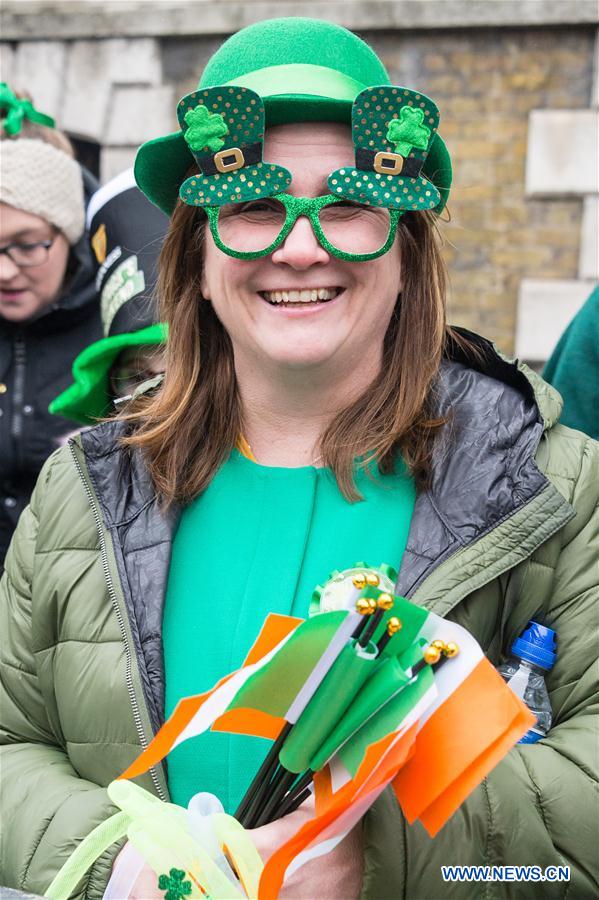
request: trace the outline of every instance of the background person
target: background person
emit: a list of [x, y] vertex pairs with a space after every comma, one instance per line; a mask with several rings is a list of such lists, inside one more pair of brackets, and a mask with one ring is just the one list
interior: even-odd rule
[[0, 567], [19, 517], [27, 503], [44, 460], [57, 446], [68, 425], [48, 413], [48, 403], [69, 384], [71, 363], [79, 352], [102, 333], [89, 246], [84, 236], [85, 198], [97, 185], [76, 161], [68, 138], [53, 127], [53, 120], [35, 110], [30, 100], [18, 98], [4, 83], [0, 87], [1, 140], [0, 195]]
[[116, 401], [130, 396], [139, 384], [163, 372], [164, 366], [163, 344], [166, 339], [165, 328], [156, 322], [155, 299], [156, 264], [169, 219], [146, 198], [136, 185], [132, 169], [122, 173], [98, 190], [91, 200], [87, 210], [88, 230], [98, 268], [95, 283], [101, 298], [101, 312], [104, 337], [84, 349], [73, 362], [73, 383], [50, 404], [50, 412], [89, 425], [114, 412]]
[[[596, 643], [591, 625], [597, 606], [597, 444], [557, 424], [560, 406], [556, 393], [524, 366], [502, 359], [485, 339], [445, 326], [445, 276], [435, 225], [452, 181], [447, 151], [435, 131], [435, 105], [414, 90], [392, 85], [378, 57], [354, 35], [327, 22], [287, 18], [251, 25], [225, 43], [207, 65], [199, 86], [179, 107], [181, 131], [149, 142], [139, 152], [135, 173], [145, 194], [173, 216], [161, 256], [159, 294], [169, 333], [165, 382], [136, 401], [126, 415], [85, 432], [49, 461], [9, 551], [0, 607], [11, 623], [2, 657], [3, 801], [12, 825], [2, 848], [2, 878], [35, 889], [44, 888], [80, 838], [112, 812], [104, 789], [138, 754], [180, 696], [202, 691], [241, 663], [268, 611], [306, 615], [314, 583], [362, 558], [398, 567], [397, 592], [467, 627], [495, 665], [532, 618], [541, 614], [558, 635], [558, 661], [547, 677], [555, 721], [548, 736], [536, 744], [516, 747], [464, 803], [433, 841], [405, 821], [392, 794], [383, 794], [348, 840], [298, 872], [283, 893], [302, 897], [445, 897], [441, 864], [570, 864], [572, 900], [592, 895], [597, 886], [593, 810], [587, 802], [596, 780], [594, 720]], [[241, 735], [208, 734], [181, 746], [140, 782], [159, 796], [184, 804], [192, 791], [214, 789], [231, 810], [262, 760], [264, 748]], [[100, 857], [81, 891], [89, 898], [101, 897], [118, 848]], [[265, 857], [280, 843], [289, 824], [284, 818], [254, 833]], [[159, 897], [155, 875], [133, 889], [132, 897]], [[471, 898], [473, 885], [455, 883], [451, 897]], [[520, 897], [537, 897], [538, 885], [517, 885]], [[262, 141], [262, 99], [251, 87], [263, 92], [267, 127]]]
[[561, 419], [568, 426], [582, 431], [598, 441], [599, 437], [599, 286], [597, 286], [565, 330], [544, 368], [543, 377], [559, 391], [564, 401], [564, 408]]

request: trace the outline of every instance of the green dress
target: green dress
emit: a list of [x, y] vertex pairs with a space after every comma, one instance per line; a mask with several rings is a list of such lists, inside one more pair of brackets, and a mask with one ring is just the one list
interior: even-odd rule
[[[180, 698], [210, 689], [217, 680], [241, 665], [269, 611], [306, 618], [314, 586], [325, 581], [332, 570], [352, 567], [360, 559], [375, 567], [384, 562], [398, 568], [406, 545], [415, 498], [415, 484], [400, 461], [396, 472], [385, 476], [358, 471], [356, 483], [365, 500], [352, 504], [344, 499], [329, 468], [286, 468], [262, 466], [234, 450], [206, 490], [184, 510], [174, 539], [163, 620], [163, 635], [166, 690], [165, 713], [168, 718]], [[234, 811], [266, 753], [270, 742], [260, 738], [209, 732], [178, 745], [168, 756], [168, 780], [172, 801], [184, 806], [198, 790], [218, 795], [228, 813]]]

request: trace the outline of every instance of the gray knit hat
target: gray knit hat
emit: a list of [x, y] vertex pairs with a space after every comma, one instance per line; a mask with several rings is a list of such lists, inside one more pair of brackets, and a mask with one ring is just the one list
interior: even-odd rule
[[83, 181], [79, 164], [65, 152], [50, 144], [40, 140], [25, 138], [0, 140], [0, 201], [17, 208], [41, 217], [62, 231], [71, 245], [76, 243], [84, 232], [85, 216]]

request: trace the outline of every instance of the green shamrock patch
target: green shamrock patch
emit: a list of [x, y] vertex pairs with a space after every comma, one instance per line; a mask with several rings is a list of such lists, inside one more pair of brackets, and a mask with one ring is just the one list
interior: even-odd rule
[[199, 105], [185, 113], [184, 120], [188, 127], [185, 133], [185, 140], [192, 151], [198, 152], [206, 148], [214, 152], [218, 151], [225, 144], [223, 137], [228, 134], [229, 130], [223, 119], [223, 115], [211, 113], [205, 105]]
[[160, 890], [165, 891], [165, 900], [182, 900], [192, 892], [192, 888], [191, 881], [185, 879], [185, 871], [174, 868], [170, 868], [169, 875], [161, 874], [158, 880], [158, 886]]
[[392, 119], [388, 124], [386, 138], [390, 143], [395, 144], [395, 152], [407, 157], [413, 147], [423, 150], [427, 149], [432, 130], [424, 124], [424, 109], [406, 106], [401, 109], [398, 119]]

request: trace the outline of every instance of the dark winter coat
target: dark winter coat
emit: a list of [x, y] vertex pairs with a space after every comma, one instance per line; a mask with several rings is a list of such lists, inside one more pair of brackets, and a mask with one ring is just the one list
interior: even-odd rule
[[0, 317], [0, 570], [20, 514], [27, 504], [44, 461], [60, 444], [61, 437], [79, 426], [48, 412], [48, 404], [72, 382], [71, 367], [74, 359], [86, 346], [102, 336], [98, 296], [94, 284], [94, 268], [87, 238], [83, 236], [71, 251], [64, 291], [55, 303], [34, 319], [24, 322], [10, 322]]

